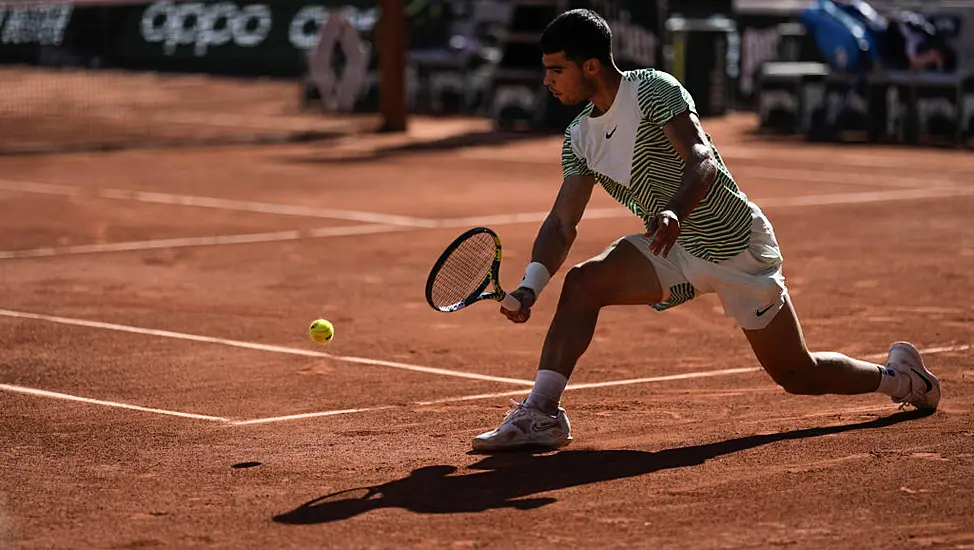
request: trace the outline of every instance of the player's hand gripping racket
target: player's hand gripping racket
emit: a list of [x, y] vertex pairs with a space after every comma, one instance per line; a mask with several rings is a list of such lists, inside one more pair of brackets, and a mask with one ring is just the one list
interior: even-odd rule
[[429, 304], [435, 309], [445, 312], [457, 311], [479, 301], [490, 300], [500, 302], [504, 308], [514, 312], [522, 306], [517, 299], [502, 290], [499, 280], [499, 272], [501, 257], [501, 245], [499, 237], [490, 228], [478, 227], [467, 231], [455, 239], [444, 251], [433, 266], [429, 275], [426, 286], [426, 297]]

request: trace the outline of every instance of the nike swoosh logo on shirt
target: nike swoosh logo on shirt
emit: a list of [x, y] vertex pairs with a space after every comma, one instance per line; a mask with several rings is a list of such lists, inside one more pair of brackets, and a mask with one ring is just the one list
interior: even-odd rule
[[607, 132], [606, 135], [606, 139], [611, 139], [617, 129], [617, 127], [615, 127], [611, 132]]

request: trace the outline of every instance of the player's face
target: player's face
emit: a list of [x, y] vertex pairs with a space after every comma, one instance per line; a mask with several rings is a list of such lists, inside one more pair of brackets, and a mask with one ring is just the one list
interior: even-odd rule
[[552, 54], [544, 54], [542, 60], [545, 70], [544, 84], [548, 87], [549, 91], [565, 105], [572, 105], [590, 99], [595, 90], [593, 80], [597, 74], [596, 60], [589, 60], [580, 65], [566, 58], [564, 52], [559, 52]]

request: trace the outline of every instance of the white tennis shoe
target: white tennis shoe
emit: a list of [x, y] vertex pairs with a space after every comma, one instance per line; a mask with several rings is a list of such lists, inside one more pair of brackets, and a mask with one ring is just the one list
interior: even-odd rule
[[941, 384], [938, 378], [925, 368], [919, 352], [910, 342], [894, 342], [890, 348], [886, 367], [899, 375], [907, 376], [910, 381], [910, 391], [904, 396], [892, 399], [894, 403], [910, 404], [919, 409], [935, 410], [941, 398]]
[[559, 408], [557, 416], [550, 416], [539, 410], [527, 407], [524, 403], [513, 401], [514, 408], [508, 412], [502, 424], [496, 429], [477, 435], [472, 442], [472, 449], [480, 451], [501, 451], [525, 448], [557, 448], [569, 444], [572, 439], [569, 419], [564, 409]]

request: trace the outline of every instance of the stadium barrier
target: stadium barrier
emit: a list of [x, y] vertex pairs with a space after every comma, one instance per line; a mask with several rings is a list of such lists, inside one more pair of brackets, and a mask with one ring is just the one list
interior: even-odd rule
[[848, 141], [908, 145], [942, 145], [969, 146], [974, 135], [974, 75], [966, 71], [949, 74], [926, 74], [908, 71], [893, 71], [868, 75], [859, 82], [853, 75], [830, 73], [826, 65], [811, 63], [766, 63], [762, 69], [758, 112], [760, 128], [782, 134], [799, 134], [813, 141]]
[[935, 21], [938, 27], [946, 32], [950, 46], [959, 53], [957, 70], [949, 73], [899, 70], [880, 70], [865, 71], [858, 75], [831, 70], [825, 63], [774, 61], [762, 63], [758, 78], [758, 102], [759, 126], [762, 130], [788, 134], [799, 134], [813, 141], [854, 141], [890, 144], [971, 146], [974, 135], [974, 4], [956, 2], [933, 2], [918, 6], [890, 3], [885, 9], [900, 7], [921, 8], [924, 15]]
[[[974, 5], [956, 0], [926, 1], [919, 8], [952, 30], [962, 69], [952, 75], [872, 74], [860, 81], [824, 69], [814, 43], [797, 22], [804, 1], [765, 0], [515, 0], [497, 5], [491, 18], [466, 15], [463, 22], [426, 14], [410, 15], [411, 42], [407, 70], [407, 102], [412, 113], [466, 112], [489, 115], [501, 126], [561, 131], [580, 108], [562, 106], [543, 89], [537, 41], [544, 26], [561, 11], [585, 5], [602, 13], [613, 27], [617, 63], [624, 69], [656, 66], [675, 74], [693, 94], [703, 115], [712, 117], [740, 107], [758, 110], [761, 129], [805, 135], [812, 139], [852, 139], [894, 143], [963, 142], [971, 138], [971, 74], [974, 69]], [[200, 120], [198, 113], [233, 108], [235, 112], [213, 112], [208, 127], [264, 127], [263, 115], [273, 108], [239, 109], [284, 94], [301, 109], [326, 104], [332, 110], [376, 112], [378, 101], [378, 62], [372, 34], [379, 15], [371, 0], [184, 0], [141, 2], [137, 0], [77, 0], [69, 2], [0, 5], [0, 65], [7, 86], [0, 100], [0, 148], [49, 140], [130, 142], [138, 136], [163, 134], [177, 140], [212, 134], [212, 130], [177, 130], [173, 120], [188, 128]], [[159, 74], [223, 76], [241, 79], [193, 93], [186, 81], [162, 81]], [[353, 32], [323, 32], [335, 12]], [[905, 0], [873, 0], [877, 8], [916, 7]], [[311, 118], [283, 125], [303, 132], [317, 129]], [[245, 93], [277, 78], [292, 88], [269, 87], [244, 98]], [[499, 44], [488, 44], [477, 25], [492, 25]], [[163, 125], [159, 114], [142, 115], [143, 102], [169, 112]], [[326, 66], [319, 66], [316, 79], [309, 60], [317, 53]], [[129, 87], [136, 77], [122, 78], [119, 69], [140, 75], [142, 85]], [[93, 117], [114, 122], [95, 126]], [[184, 114], [176, 112], [182, 104], [192, 107]], [[145, 118], [141, 128], [131, 121]]]

